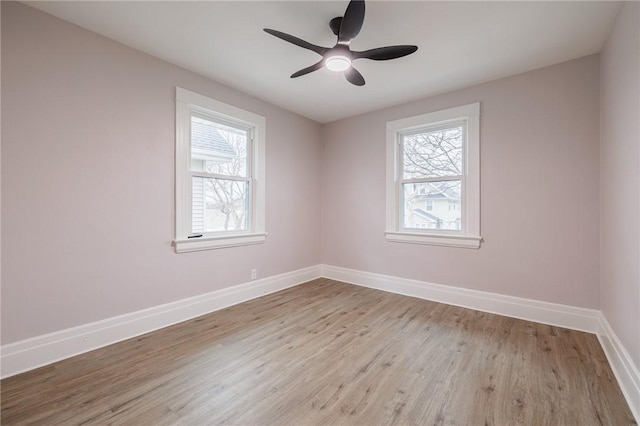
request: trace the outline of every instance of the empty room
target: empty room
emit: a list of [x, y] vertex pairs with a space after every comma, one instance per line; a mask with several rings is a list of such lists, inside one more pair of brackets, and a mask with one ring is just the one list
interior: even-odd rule
[[638, 425], [640, 416], [640, 1], [299, 1], [1, 1], [1, 8], [0, 424], [7, 425], [516, 425]]

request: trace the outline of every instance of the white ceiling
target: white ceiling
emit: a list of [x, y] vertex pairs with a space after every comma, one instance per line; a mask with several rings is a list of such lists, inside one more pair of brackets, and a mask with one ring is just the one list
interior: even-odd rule
[[196, 1], [101, 1], [71, 2], [67, 1], [25, 2], [32, 6], [134, 48], [188, 69], [286, 109], [323, 123], [538, 68], [599, 52], [602, 48], [620, 6], [620, 2], [504, 2], [368, 1], [363, 29], [351, 45], [352, 50], [362, 50], [396, 44], [414, 44], [420, 47], [416, 53], [396, 60], [380, 62], [361, 59], [353, 63], [368, 82], [364, 87], [356, 87], [347, 82], [341, 74], [323, 69], [296, 79], [288, 78], [292, 73], [318, 61], [319, 55], [266, 34], [262, 29], [270, 28], [289, 33], [312, 43], [329, 47], [336, 43], [328, 24], [331, 18], [342, 15], [349, 1]]

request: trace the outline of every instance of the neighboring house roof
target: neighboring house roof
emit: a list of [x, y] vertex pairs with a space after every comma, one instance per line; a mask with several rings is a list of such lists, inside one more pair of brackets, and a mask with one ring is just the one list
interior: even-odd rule
[[448, 185], [445, 185], [445, 187], [443, 191], [441, 191], [447, 198], [458, 199], [461, 197], [461, 188], [460, 186], [452, 187]]
[[416, 196], [425, 199], [460, 199], [461, 195], [459, 190], [452, 188], [449, 186], [436, 183], [430, 183], [429, 185], [434, 192], [430, 192], [425, 195], [423, 191]]
[[191, 127], [191, 137], [192, 149], [199, 150], [215, 156], [230, 157], [234, 157], [236, 153], [232, 146], [226, 141], [213, 124], [204, 120], [199, 120], [192, 120]]
[[425, 218], [433, 221], [436, 222], [442, 221], [442, 219], [434, 215], [429, 213], [422, 209], [416, 209], [412, 210], [418, 215]]
[[425, 196], [428, 199], [443, 199], [450, 198], [452, 197], [447, 197], [445, 194], [441, 193], [431, 193]]

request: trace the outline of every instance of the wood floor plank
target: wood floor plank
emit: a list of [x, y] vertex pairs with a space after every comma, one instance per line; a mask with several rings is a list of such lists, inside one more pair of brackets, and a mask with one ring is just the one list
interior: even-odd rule
[[321, 278], [314, 281], [0, 381], [2, 425], [41, 424], [45, 425], [118, 424], [189, 425], [211, 424], [274, 425], [581, 425], [636, 425], [600, 346], [594, 335], [363, 288]]

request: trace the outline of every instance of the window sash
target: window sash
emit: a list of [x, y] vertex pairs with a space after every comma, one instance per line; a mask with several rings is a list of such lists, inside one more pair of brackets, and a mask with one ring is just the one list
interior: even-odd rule
[[[265, 219], [265, 149], [266, 119], [262, 116], [181, 88], [176, 87], [176, 122], [175, 233], [173, 244], [177, 253], [188, 252], [263, 243], [266, 239]], [[198, 177], [208, 179], [218, 179], [230, 181], [246, 182], [249, 212], [246, 229], [242, 231], [234, 230], [193, 235], [193, 179]], [[243, 131], [247, 131], [247, 176], [232, 176], [192, 170], [192, 157], [199, 155], [191, 152], [191, 120], [193, 116], [213, 121]]]
[[[451, 121], [444, 124], [437, 124], [418, 127], [410, 130], [397, 132], [396, 137], [398, 141], [397, 146], [397, 163], [398, 177], [397, 181], [396, 192], [398, 199], [398, 211], [396, 229], [403, 231], [422, 233], [436, 233], [463, 234], [467, 233], [466, 202], [465, 192], [466, 188], [466, 174], [403, 179], [404, 173], [405, 137], [425, 133], [448, 129], [458, 127], [462, 127], [462, 171], [466, 172], [467, 154], [467, 119]], [[405, 211], [406, 203], [404, 189], [404, 184], [418, 183], [443, 182], [441, 181], [460, 181], [461, 185], [461, 196], [460, 200], [461, 206], [461, 230], [446, 229], [414, 228], [404, 226]]]
[[[423, 182], [403, 182], [399, 181], [398, 195], [399, 197], [399, 209], [397, 229], [406, 232], [431, 233], [463, 234], [465, 233], [465, 210], [464, 187], [464, 179], [462, 178], [455, 179], [439, 180], [437, 182], [446, 181], [450, 182], [457, 181], [461, 183], [460, 210], [461, 227], [459, 230], [453, 229], [422, 228], [418, 228], [405, 226], [406, 204], [404, 185], [408, 183], [421, 183]], [[431, 180], [423, 183], [429, 183]]]
[[464, 175], [466, 170], [467, 121], [467, 119], [449, 121], [445, 123], [440, 123], [412, 128], [408, 130], [402, 130], [397, 133], [398, 147], [399, 147], [398, 158], [399, 163], [398, 168], [399, 174], [399, 178], [406, 182], [415, 179], [429, 179], [444, 180], [440, 178], [452, 177], [457, 180], [460, 175], [424, 176], [426, 177], [404, 179], [404, 168], [405, 142], [406, 138], [420, 134], [429, 133], [460, 127], [462, 128], [462, 139], [461, 152], [462, 156], [461, 167], [462, 175]]
[[464, 175], [453, 175], [449, 176], [438, 177], [426, 178], [403, 179], [399, 179], [399, 183], [421, 183], [436, 182], [445, 181], [460, 180], [464, 178]]
[[[202, 108], [190, 106], [190, 117], [196, 117], [237, 129], [246, 132], [247, 136], [246, 147], [246, 172], [247, 176], [229, 175], [225, 175], [198, 171], [194, 171], [189, 168], [190, 181], [193, 182], [193, 178], [215, 179], [242, 182], [247, 182], [248, 188], [247, 215], [246, 220], [246, 229], [238, 230], [205, 231], [201, 233], [204, 237], [231, 234], [253, 233], [255, 224], [253, 215], [254, 209], [254, 199], [253, 195], [254, 191], [253, 160], [253, 141], [254, 128], [241, 125], [229, 120], [220, 119], [209, 112], [203, 112]], [[189, 236], [196, 235], [193, 229], [193, 188], [191, 185], [189, 189], [190, 199], [187, 214]], [[193, 158], [191, 145], [192, 141], [191, 128], [189, 129], [188, 148], [190, 163]]]
[[[190, 167], [188, 170], [192, 177], [215, 178], [233, 180], [250, 180], [252, 183], [255, 179], [254, 172], [254, 136], [254, 128], [234, 124], [227, 121], [220, 120], [210, 115], [206, 115], [202, 113], [198, 113], [191, 110], [190, 114], [199, 118], [201, 118], [230, 127], [243, 130], [247, 133], [246, 162], [246, 176], [234, 175], [227, 175], [212, 173], [201, 171], [193, 171]], [[189, 145], [190, 161], [193, 160], [191, 146], [191, 132], [189, 129]]]
[[[251, 179], [228, 179], [224, 177], [220, 178], [211, 178], [207, 177], [206, 179], [235, 182], [242, 182], [246, 183], [246, 194], [244, 194], [244, 202], [246, 206], [243, 229], [218, 230], [212, 231], [194, 231], [193, 214], [193, 198], [192, 200], [191, 209], [192, 207], [191, 216], [191, 221], [190, 225], [191, 235], [200, 234], [204, 236], [218, 236], [228, 234], [232, 234], [251, 233], [253, 226], [252, 218], [253, 216], [252, 190]], [[206, 202], [205, 195], [203, 192], [203, 210], [206, 209]], [[193, 196], [193, 186], [192, 188], [192, 198]], [[199, 176], [195, 176], [196, 178], [200, 178]], [[203, 218], [204, 216], [204, 210], [203, 212]]]
[[[235, 129], [245, 133], [247, 138], [246, 143], [245, 168], [246, 172], [246, 176], [236, 175], [226, 175], [195, 171], [189, 168], [190, 173], [202, 173], [202, 177], [227, 177], [243, 179], [251, 179], [254, 177], [253, 172], [253, 151], [254, 135], [255, 131], [254, 127], [248, 126], [241, 123], [237, 123], [227, 119], [220, 118], [208, 111], [204, 112], [202, 108], [191, 105], [189, 107], [190, 119], [194, 117], [227, 127]], [[192, 137], [191, 132], [193, 128], [189, 127], [189, 156], [193, 160]]]
[[399, 136], [403, 138], [409, 136], [413, 136], [424, 133], [439, 131], [462, 126], [466, 126], [466, 119], [456, 119], [454, 120], [448, 120], [444, 122], [437, 123], [417, 126], [404, 130], [400, 130], [398, 133]]
[[[394, 120], [386, 123], [386, 165], [386, 220], [385, 235], [387, 241], [395, 242], [478, 249], [482, 240], [480, 232], [480, 102]], [[429, 130], [436, 130], [454, 127], [464, 121], [463, 156], [462, 173], [449, 176], [434, 176], [404, 179], [403, 164], [403, 135], [419, 134]], [[402, 228], [404, 217], [404, 197], [401, 186], [410, 183], [425, 183], [439, 181], [455, 181], [460, 180], [460, 208], [461, 227], [461, 231], [413, 228]]]
[[204, 172], [190, 172], [192, 177], [196, 177], [227, 180], [242, 181], [253, 181], [253, 178], [225, 175], [215, 174]]

